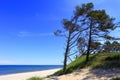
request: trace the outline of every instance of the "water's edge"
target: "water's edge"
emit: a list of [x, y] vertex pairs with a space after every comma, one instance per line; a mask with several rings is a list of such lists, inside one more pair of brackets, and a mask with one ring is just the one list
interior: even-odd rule
[[40, 71], [47, 70], [51, 69], [62, 68], [62, 65], [0, 65], [0, 75], [5, 75], [19, 73], [29, 72]]

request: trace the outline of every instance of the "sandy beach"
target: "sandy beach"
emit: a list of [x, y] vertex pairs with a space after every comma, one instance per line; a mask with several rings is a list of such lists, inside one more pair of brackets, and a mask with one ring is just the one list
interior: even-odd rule
[[[112, 80], [110, 79], [116, 76], [120, 76], [120, 69], [105, 70], [98, 70], [100, 69], [95, 70], [91, 70], [88, 68], [86, 69], [82, 69], [69, 74], [64, 75], [60, 76], [55, 76], [48, 78], [44, 79], [47, 80]], [[60, 68], [58, 69], [54, 69], [39, 71], [31, 72], [19, 73], [6, 75], [2, 75], [0, 76], [0, 80], [27, 80], [28, 78], [35, 77], [45, 77], [54, 73], [59, 70], [60, 70]]]
[[57, 69], [53, 69], [40, 71], [31, 72], [19, 73], [6, 75], [2, 75], [0, 76], [0, 80], [25, 80], [32, 77], [45, 77], [52, 74], [60, 69], [61, 68]]

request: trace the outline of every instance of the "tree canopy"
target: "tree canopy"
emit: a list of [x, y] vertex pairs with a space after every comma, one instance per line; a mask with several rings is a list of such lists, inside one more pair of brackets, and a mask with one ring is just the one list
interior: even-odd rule
[[[88, 4], [83, 4], [80, 6], [76, 6], [74, 13], [74, 14], [70, 20], [66, 19], [63, 19], [62, 23], [66, 32], [64, 33], [63, 31], [59, 30], [58, 30], [54, 33], [57, 35], [66, 37], [66, 43], [64, 59], [64, 67], [63, 71], [65, 72], [66, 71], [66, 67], [68, 56], [70, 59], [71, 51], [71, 50], [76, 48], [77, 47], [79, 53], [85, 54], [86, 56], [86, 62], [90, 61], [89, 60], [89, 54], [92, 53], [97, 53], [101, 51], [110, 51], [110, 46], [108, 48], [108, 45], [111, 45], [107, 42], [105, 43], [104, 47], [100, 45], [102, 45], [99, 40], [104, 38], [105, 39], [109, 40], [110, 39], [114, 39], [113, 37], [108, 34], [117, 27], [115, 23], [114, 22], [115, 18], [111, 18], [106, 12], [105, 10], [95, 10], [94, 7], [93, 3], [86, 3]], [[113, 41], [112, 46], [113, 44], [115, 49], [111, 49], [113, 50], [118, 49], [118, 43]], [[75, 51], [74, 55], [76, 53]]]

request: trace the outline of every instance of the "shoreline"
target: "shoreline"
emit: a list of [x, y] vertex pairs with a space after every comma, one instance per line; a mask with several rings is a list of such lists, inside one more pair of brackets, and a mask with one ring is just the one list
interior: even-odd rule
[[61, 69], [62, 68], [55, 68], [57, 69], [52, 69], [39, 71], [27, 72], [20, 73], [8, 74], [4, 75], [0, 75], [0, 80], [27, 80], [28, 78], [35, 77], [47, 77], [47, 76], [52, 74]]
[[49, 69], [41, 70], [29, 71], [17, 72], [12, 73], [0, 74], [0, 76], [10, 75], [15, 74], [27, 73], [36, 72], [44, 71], [56, 69], [62, 69], [60, 68], [52, 68], [54, 69]]

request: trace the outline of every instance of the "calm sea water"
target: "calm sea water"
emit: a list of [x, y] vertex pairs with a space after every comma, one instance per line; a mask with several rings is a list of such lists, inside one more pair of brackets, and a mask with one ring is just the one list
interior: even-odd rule
[[60, 68], [63, 66], [61, 65], [0, 65], [0, 75], [3, 75], [16, 73], [29, 72], [34, 71], [38, 71], [51, 69]]

